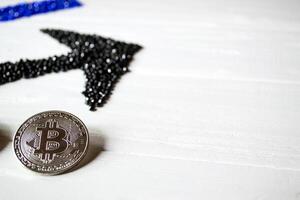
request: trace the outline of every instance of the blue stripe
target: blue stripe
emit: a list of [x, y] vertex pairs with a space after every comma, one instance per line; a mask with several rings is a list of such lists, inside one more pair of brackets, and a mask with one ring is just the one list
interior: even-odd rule
[[45, 0], [43, 1], [39, 1], [28, 3], [22, 3], [11, 6], [4, 7], [0, 8], [0, 22], [3, 21], [8, 21], [23, 17], [27, 17], [38, 14], [50, 12], [69, 8], [77, 7], [82, 5], [79, 1], [75, 0]]

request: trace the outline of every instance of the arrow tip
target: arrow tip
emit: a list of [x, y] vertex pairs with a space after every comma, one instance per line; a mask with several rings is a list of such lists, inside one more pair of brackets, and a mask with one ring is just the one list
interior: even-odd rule
[[[123, 74], [129, 72], [128, 66], [134, 55], [136, 53], [143, 47], [136, 44], [117, 41], [110, 38], [105, 38], [98, 35], [91, 35], [56, 29], [40, 29], [43, 33], [47, 34], [61, 43], [70, 47], [72, 51], [69, 55], [72, 62], [72, 66], [77, 66], [74, 68], [79, 68], [83, 69], [87, 80], [85, 90], [82, 92], [87, 99], [86, 103], [91, 107], [90, 111], [94, 111], [99, 107], [103, 106], [109, 98], [115, 85]], [[76, 62], [73, 61], [76, 57]]]

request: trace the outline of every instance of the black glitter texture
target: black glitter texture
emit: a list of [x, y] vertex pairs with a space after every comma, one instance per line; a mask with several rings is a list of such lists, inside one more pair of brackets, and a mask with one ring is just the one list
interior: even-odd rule
[[86, 98], [86, 104], [90, 106], [90, 111], [95, 111], [99, 107], [103, 106], [110, 96], [115, 85], [122, 75], [129, 71], [128, 68], [129, 64], [133, 58], [133, 55], [141, 49], [141, 46], [134, 44], [117, 41], [109, 38], [105, 38], [97, 35], [80, 34], [75, 32], [53, 29], [42, 29], [41, 31], [56, 39], [61, 43], [66, 45], [71, 48], [71, 52], [66, 55], [54, 56], [45, 59], [27, 60], [21, 60], [15, 63], [8, 62], [0, 63], [0, 85], [18, 80], [22, 78], [33, 78], [44, 75], [49, 73], [65, 71], [76, 69], [82, 69], [86, 77], [85, 89], [82, 93]]

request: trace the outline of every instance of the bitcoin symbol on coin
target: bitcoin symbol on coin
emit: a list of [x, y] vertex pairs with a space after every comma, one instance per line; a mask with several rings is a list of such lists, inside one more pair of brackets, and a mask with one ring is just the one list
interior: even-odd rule
[[59, 126], [57, 121], [53, 120], [51, 120], [46, 122], [45, 127], [39, 127], [35, 129], [40, 133], [38, 135], [40, 136], [39, 143], [39, 147], [35, 149], [33, 145], [33, 141], [27, 142], [27, 146], [28, 145], [34, 148], [34, 155], [35, 154], [39, 155], [42, 161], [45, 162], [51, 162], [56, 154], [62, 153], [63, 152], [68, 148], [68, 144], [66, 136], [67, 136], [67, 131]]

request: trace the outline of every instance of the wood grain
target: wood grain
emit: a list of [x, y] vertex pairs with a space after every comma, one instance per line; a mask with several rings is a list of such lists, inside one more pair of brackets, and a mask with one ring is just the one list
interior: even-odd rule
[[[296, 0], [267, 0], [263, 1], [213, 0], [207, 1], [179, 0], [151, 1], [83, 0], [84, 7], [0, 24], [0, 62], [25, 58], [39, 58], [69, 52], [67, 48], [40, 32], [40, 28], [59, 28], [97, 34], [140, 44], [144, 47], [130, 67], [132, 72], [122, 78], [109, 102], [95, 113], [89, 111], [80, 92], [84, 86], [84, 78], [81, 70], [51, 75], [32, 80], [23, 80], [0, 87], [0, 126], [2, 137], [7, 139], [0, 152], [0, 199], [74, 199], [138, 199], [149, 200], [204, 199], [285, 200], [300, 199], [300, 62], [300, 2]], [[23, 168], [14, 155], [11, 144], [14, 132], [23, 121], [34, 113], [51, 109], [61, 109], [78, 115], [87, 125], [97, 145], [104, 145], [105, 151], [92, 155], [93, 160], [77, 170], [61, 176], [47, 177], [34, 174]], [[19, 1], [1, 0], [0, 7]]]

